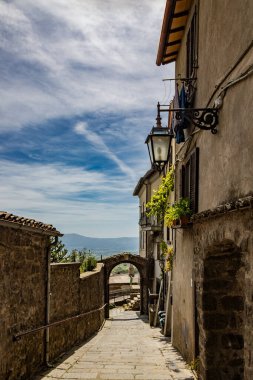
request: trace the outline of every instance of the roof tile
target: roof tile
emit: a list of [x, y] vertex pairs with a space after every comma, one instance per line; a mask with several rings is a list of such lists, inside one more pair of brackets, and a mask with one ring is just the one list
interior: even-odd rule
[[40, 232], [45, 232], [48, 234], [57, 235], [61, 236], [62, 234], [58, 231], [56, 229], [52, 224], [45, 224], [39, 221], [37, 221], [33, 219], [26, 218], [21, 216], [17, 216], [10, 213], [4, 211], [0, 211], [0, 222], [5, 222], [12, 223], [16, 225], [20, 225], [20, 226], [33, 228], [42, 231]]

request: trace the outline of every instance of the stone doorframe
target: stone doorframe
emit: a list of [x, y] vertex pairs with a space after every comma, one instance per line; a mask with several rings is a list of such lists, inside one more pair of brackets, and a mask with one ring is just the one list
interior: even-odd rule
[[104, 265], [104, 294], [106, 307], [105, 308], [105, 318], [109, 318], [109, 280], [112, 269], [118, 265], [122, 263], [129, 263], [134, 265], [138, 269], [140, 276], [140, 310], [141, 314], [148, 314], [148, 275], [150, 267], [150, 263], [147, 259], [140, 256], [127, 253], [123, 253], [117, 255], [111, 256], [101, 261]]
[[[253, 348], [251, 331], [253, 326], [252, 319], [252, 292], [248, 290], [253, 288], [253, 236], [252, 232], [253, 224], [253, 211], [249, 210], [240, 210], [220, 216], [200, 220], [194, 226], [194, 254], [195, 278], [197, 293], [198, 322], [200, 333], [199, 339], [200, 351], [200, 380], [207, 380], [216, 378], [223, 379], [241, 378], [250, 379], [253, 372], [253, 363], [249, 358]], [[223, 358], [224, 368], [216, 368], [214, 360], [219, 360]], [[233, 355], [235, 351], [237, 355], [229, 360], [229, 353]], [[227, 360], [230, 365], [225, 365]]]

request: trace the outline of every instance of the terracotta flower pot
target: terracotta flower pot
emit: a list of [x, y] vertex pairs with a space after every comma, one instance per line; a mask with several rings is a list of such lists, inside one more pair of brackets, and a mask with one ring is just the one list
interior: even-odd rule
[[180, 223], [181, 225], [185, 225], [190, 223], [190, 216], [188, 215], [184, 215], [180, 217]]
[[180, 224], [180, 220], [178, 218], [177, 220], [173, 220], [172, 224], [172, 228], [178, 226]]

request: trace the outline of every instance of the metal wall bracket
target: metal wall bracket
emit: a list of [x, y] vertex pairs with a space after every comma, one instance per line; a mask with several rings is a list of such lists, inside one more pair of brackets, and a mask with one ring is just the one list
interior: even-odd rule
[[[217, 134], [217, 127], [219, 119], [218, 118], [218, 109], [216, 108], [161, 108], [159, 112], [166, 112], [170, 113], [171, 112], [175, 113], [176, 120], [181, 121], [185, 119], [193, 124], [197, 127], [203, 130], [210, 130], [212, 134]], [[166, 105], [160, 105], [160, 107], [169, 107]]]

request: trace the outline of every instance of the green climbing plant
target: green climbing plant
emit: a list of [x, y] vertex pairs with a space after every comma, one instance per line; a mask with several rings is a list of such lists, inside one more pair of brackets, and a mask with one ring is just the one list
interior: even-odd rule
[[174, 250], [173, 252], [173, 247], [167, 245], [165, 241], [161, 241], [160, 245], [161, 253], [164, 259], [165, 263], [164, 272], [167, 272], [172, 270], [173, 264], [173, 256]]
[[160, 247], [162, 255], [163, 256], [165, 257], [167, 253], [168, 247], [165, 241], [163, 240], [162, 242], [161, 240]]
[[146, 205], [146, 213], [148, 217], [152, 216], [156, 216], [159, 221], [163, 221], [166, 211], [168, 204], [168, 199], [171, 192], [174, 188], [174, 170], [172, 167], [167, 173], [165, 177], [162, 178], [162, 182], [158, 189], [159, 190], [154, 191], [154, 193], [151, 199]]
[[173, 258], [174, 252], [173, 247], [169, 247], [167, 250], [167, 254], [165, 260], [165, 272], [167, 272], [172, 271], [173, 265]]

